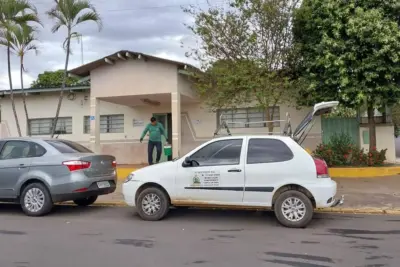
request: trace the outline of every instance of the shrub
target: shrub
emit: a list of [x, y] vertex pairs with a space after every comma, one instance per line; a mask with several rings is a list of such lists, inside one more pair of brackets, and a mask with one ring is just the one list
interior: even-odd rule
[[325, 160], [328, 166], [332, 167], [333, 166], [382, 166], [386, 158], [386, 153], [387, 149], [385, 149], [378, 151], [375, 148], [368, 152], [361, 148], [353, 144], [351, 137], [344, 133], [340, 133], [342, 134], [337, 134], [331, 137], [328, 144], [322, 144], [318, 145], [316, 149], [313, 153], [314, 156], [321, 158]]

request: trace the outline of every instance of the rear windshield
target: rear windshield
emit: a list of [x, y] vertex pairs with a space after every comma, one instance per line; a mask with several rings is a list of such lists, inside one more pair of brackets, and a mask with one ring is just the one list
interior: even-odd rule
[[61, 140], [47, 140], [46, 142], [55, 148], [61, 153], [93, 153], [92, 151], [85, 147], [77, 143], [69, 141]]

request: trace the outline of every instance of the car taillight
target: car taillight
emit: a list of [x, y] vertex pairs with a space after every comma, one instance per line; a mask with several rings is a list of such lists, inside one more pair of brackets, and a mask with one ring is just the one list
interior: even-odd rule
[[325, 161], [321, 159], [315, 158], [313, 158], [315, 165], [317, 174], [317, 178], [329, 178], [328, 166], [327, 165]]
[[62, 163], [62, 164], [68, 167], [68, 168], [71, 172], [74, 171], [90, 168], [91, 163], [86, 161], [66, 161]]
[[112, 161], [112, 167], [115, 168], [117, 167], [117, 163], [114, 159], [114, 161]]

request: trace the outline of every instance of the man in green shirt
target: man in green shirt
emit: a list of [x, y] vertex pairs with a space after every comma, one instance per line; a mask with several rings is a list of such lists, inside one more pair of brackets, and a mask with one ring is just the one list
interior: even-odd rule
[[166, 139], [167, 141], [167, 135], [164, 129], [162, 124], [158, 122], [157, 121], [155, 117], [150, 118], [151, 123], [147, 124], [147, 125], [142, 134], [140, 138], [140, 142], [142, 142], [145, 136], [149, 131], [148, 153], [148, 161], [149, 165], [153, 165], [153, 154], [154, 146], [156, 149], [156, 163], [159, 163], [161, 155], [162, 145], [161, 138], [162, 134]]

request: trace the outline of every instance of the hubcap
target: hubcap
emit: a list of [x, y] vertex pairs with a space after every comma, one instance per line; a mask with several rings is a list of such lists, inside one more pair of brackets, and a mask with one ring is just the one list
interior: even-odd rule
[[24, 200], [24, 204], [26, 209], [31, 212], [36, 212], [40, 211], [43, 207], [45, 202], [45, 196], [43, 192], [40, 189], [36, 188], [32, 188], [28, 190], [28, 191], [25, 195]]
[[142, 201], [142, 210], [148, 215], [153, 215], [160, 211], [161, 207], [161, 200], [159, 196], [153, 193], [152, 193], [145, 195], [145, 196]]
[[282, 205], [281, 209], [282, 213], [287, 220], [294, 222], [301, 221], [299, 220], [303, 219], [306, 213], [306, 207], [302, 200], [298, 198], [294, 197], [286, 198]]

